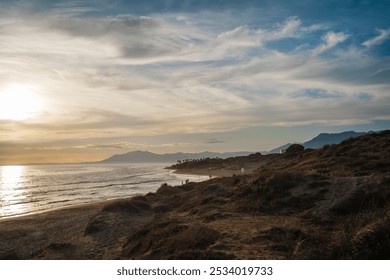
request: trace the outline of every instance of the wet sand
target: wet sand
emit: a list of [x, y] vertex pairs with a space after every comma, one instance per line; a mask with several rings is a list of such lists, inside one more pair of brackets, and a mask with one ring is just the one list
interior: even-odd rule
[[[177, 186], [162, 185], [156, 192], [136, 197], [61, 209], [38, 214], [0, 220], [0, 259], [249, 259], [390, 259], [390, 223], [389, 155], [390, 131], [375, 135], [369, 135], [317, 150], [274, 156], [262, 156], [216, 161], [191, 163], [181, 168], [179, 172], [207, 175], [209, 171], [220, 172], [216, 178], [197, 183], [192, 182]], [[236, 174], [243, 165], [247, 173], [259, 166], [252, 174]]]
[[[129, 199], [122, 200], [113, 200], [63, 208], [47, 211], [40, 213], [0, 219], [0, 259], [31, 259], [39, 256], [41, 252], [49, 248], [64, 252], [70, 249], [69, 244], [76, 243], [84, 236], [86, 227], [91, 220], [107, 205], [119, 201], [125, 201]], [[58, 257], [54, 254], [50, 258], [57, 259], [66, 258], [66, 254]], [[75, 259], [84, 259], [86, 256], [79, 255]]]

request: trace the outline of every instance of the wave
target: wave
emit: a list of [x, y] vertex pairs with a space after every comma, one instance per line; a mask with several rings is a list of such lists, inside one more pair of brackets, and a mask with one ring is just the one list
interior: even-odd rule
[[[170, 171], [164, 169], [163, 166], [140, 166], [124, 164], [108, 165], [81, 165], [58, 165], [36, 166], [26, 166], [20, 167], [20, 172], [9, 175], [5, 178], [0, 177], [0, 217], [6, 217], [33, 213], [71, 205], [75, 205], [126, 197], [147, 193], [156, 190], [163, 183], [167, 183], [173, 185], [179, 185], [183, 179], [183, 175], [175, 174]], [[198, 181], [206, 179], [206, 176], [192, 176], [192, 181]]]

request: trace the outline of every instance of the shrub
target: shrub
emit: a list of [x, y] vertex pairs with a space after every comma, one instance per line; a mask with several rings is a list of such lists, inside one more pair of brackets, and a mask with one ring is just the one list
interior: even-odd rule
[[124, 247], [123, 254], [126, 257], [130, 257], [144, 259], [168, 259], [181, 257], [185, 257], [189, 251], [195, 252], [199, 250], [206, 250], [210, 245], [214, 244], [218, 237], [218, 233], [214, 230], [202, 225], [198, 224], [187, 226], [175, 220], [172, 220], [168, 222], [157, 224], [153, 224], [129, 237], [127, 243]]
[[145, 199], [146, 198], [139, 196], [141, 197], [135, 197], [129, 200], [121, 200], [113, 202], [103, 207], [102, 211], [107, 212], [126, 212], [130, 213], [135, 214], [142, 212], [151, 208], [149, 204]]
[[336, 259], [390, 259], [390, 217], [382, 211], [369, 210], [343, 219], [336, 228], [329, 247], [329, 258]]
[[293, 144], [289, 146], [286, 150], [286, 154], [296, 153], [303, 152], [305, 148], [304, 147], [303, 145], [297, 144]]

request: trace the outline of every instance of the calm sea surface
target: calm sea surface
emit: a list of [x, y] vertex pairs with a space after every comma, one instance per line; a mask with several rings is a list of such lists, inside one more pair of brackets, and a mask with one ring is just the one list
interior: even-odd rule
[[158, 189], [163, 182], [173, 185], [179, 185], [183, 180], [197, 181], [206, 180], [207, 176], [180, 175], [164, 169], [164, 164], [76, 164], [74, 165], [46, 165], [24, 166], [0, 166], [0, 218], [22, 215], [68, 206], [132, 196], [139, 194], [144, 194]]

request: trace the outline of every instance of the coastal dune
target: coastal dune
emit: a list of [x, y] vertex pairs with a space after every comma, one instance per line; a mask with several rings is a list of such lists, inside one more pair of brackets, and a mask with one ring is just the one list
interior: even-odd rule
[[[156, 192], [136, 197], [56, 210], [39, 214], [0, 220], [0, 259], [7, 259], [388, 259], [390, 255], [390, 177], [389, 173], [390, 131], [349, 139], [337, 145], [329, 145], [317, 150], [299, 150], [280, 155], [257, 155], [220, 160], [212, 159], [173, 166], [179, 173], [207, 171], [211, 168], [231, 171], [230, 176], [212, 178], [208, 181], [172, 186], [163, 183]], [[245, 165], [252, 166], [253, 170], [240, 174], [238, 167]]]
[[0, 220], [0, 259], [108, 259], [117, 258], [120, 250], [118, 241], [130, 231], [148, 221], [154, 216], [148, 211], [138, 211], [130, 206], [136, 203], [134, 197], [106, 202], [95, 203], [49, 211], [42, 213], [23, 216], [15, 218], [8, 218]]
[[85, 226], [94, 215], [101, 210], [101, 206], [98, 202], [94, 204], [72, 207], [35, 214], [12, 218], [0, 219], [0, 259], [30, 259], [35, 257], [41, 253], [44, 249], [56, 248], [62, 251], [63, 257], [67, 256], [66, 251], [69, 251], [66, 244], [70, 244], [75, 241], [78, 237], [84, 234]]

